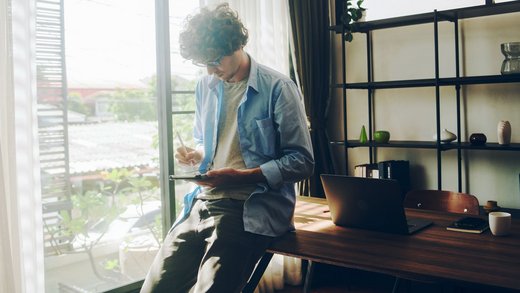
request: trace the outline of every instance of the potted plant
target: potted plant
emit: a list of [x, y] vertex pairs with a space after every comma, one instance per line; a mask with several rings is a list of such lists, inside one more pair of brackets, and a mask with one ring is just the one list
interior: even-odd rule
[[362, 6], [363, 0], [358, 0], [354, 5], [351, 0], [336, 0], [336, 10], [342, 14], [340, 16], [341, 24], [344, 28], [344, 36], [346, 41], [351, 42], [353, 39], [353, 35], [352, 33], [355, 29], [357, 24], [356, 22], [360, 20], [363, 16], [363, 14], [366, 9]]

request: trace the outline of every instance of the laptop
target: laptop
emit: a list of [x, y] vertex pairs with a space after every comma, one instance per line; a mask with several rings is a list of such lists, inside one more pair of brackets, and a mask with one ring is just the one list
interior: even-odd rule
[[432, 222], [427, 220], [419, 219], [406, 218], [404, 210], [400, 187], [398, 181], [390, 179], [383, 179], [356, 177], [340, 175], [321, 174], [321, 179], [333, 222], [337, 225], [352, 228], [357, 228], [399, 234], [412, 234], [432, 224]]

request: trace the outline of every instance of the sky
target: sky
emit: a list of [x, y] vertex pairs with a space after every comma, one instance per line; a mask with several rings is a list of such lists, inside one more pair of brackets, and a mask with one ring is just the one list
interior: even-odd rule
[[[141, 86], [146, 84], [148, 78], [154, 75], [156, 71], [155, 32], [155, 10], [154, 1], [148, 0], [66, 0], [65, 5], [65, 43], [68, 83], [69, 87], [110, 87]], [[170, 18], [171, 52], [172, 73], [177, 74], [189, 79], [195, 78], [195, 67], [189, 62], [184, 60], [179, 56], [177, 41], [180, 28], [186, 14], [193, 12], [199, 1], [171, 1]]]

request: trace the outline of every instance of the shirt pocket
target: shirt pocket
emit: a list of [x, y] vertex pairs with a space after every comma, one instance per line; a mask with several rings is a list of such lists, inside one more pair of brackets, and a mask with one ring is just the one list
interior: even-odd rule
[[263, 154], [270, 157], [274, 157], [275, 153], [276, 138], [275, 134], [275, 130], [273, 121], [271, 118], [256, 120], [257, 131], [254, 132], [255, 142], [257, 149]]

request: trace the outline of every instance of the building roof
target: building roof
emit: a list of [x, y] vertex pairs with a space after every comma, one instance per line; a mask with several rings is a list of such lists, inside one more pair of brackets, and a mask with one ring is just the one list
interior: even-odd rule
[[68, 129], [69, 137], [69, 166], [71, 175], [94, 172], [107, 169], [141, 166], [158, 167], [159, 150], [152, 146], [154, 136], [158, 134], [157, 122], [112, 122], [85, 124], [69, 125]]

